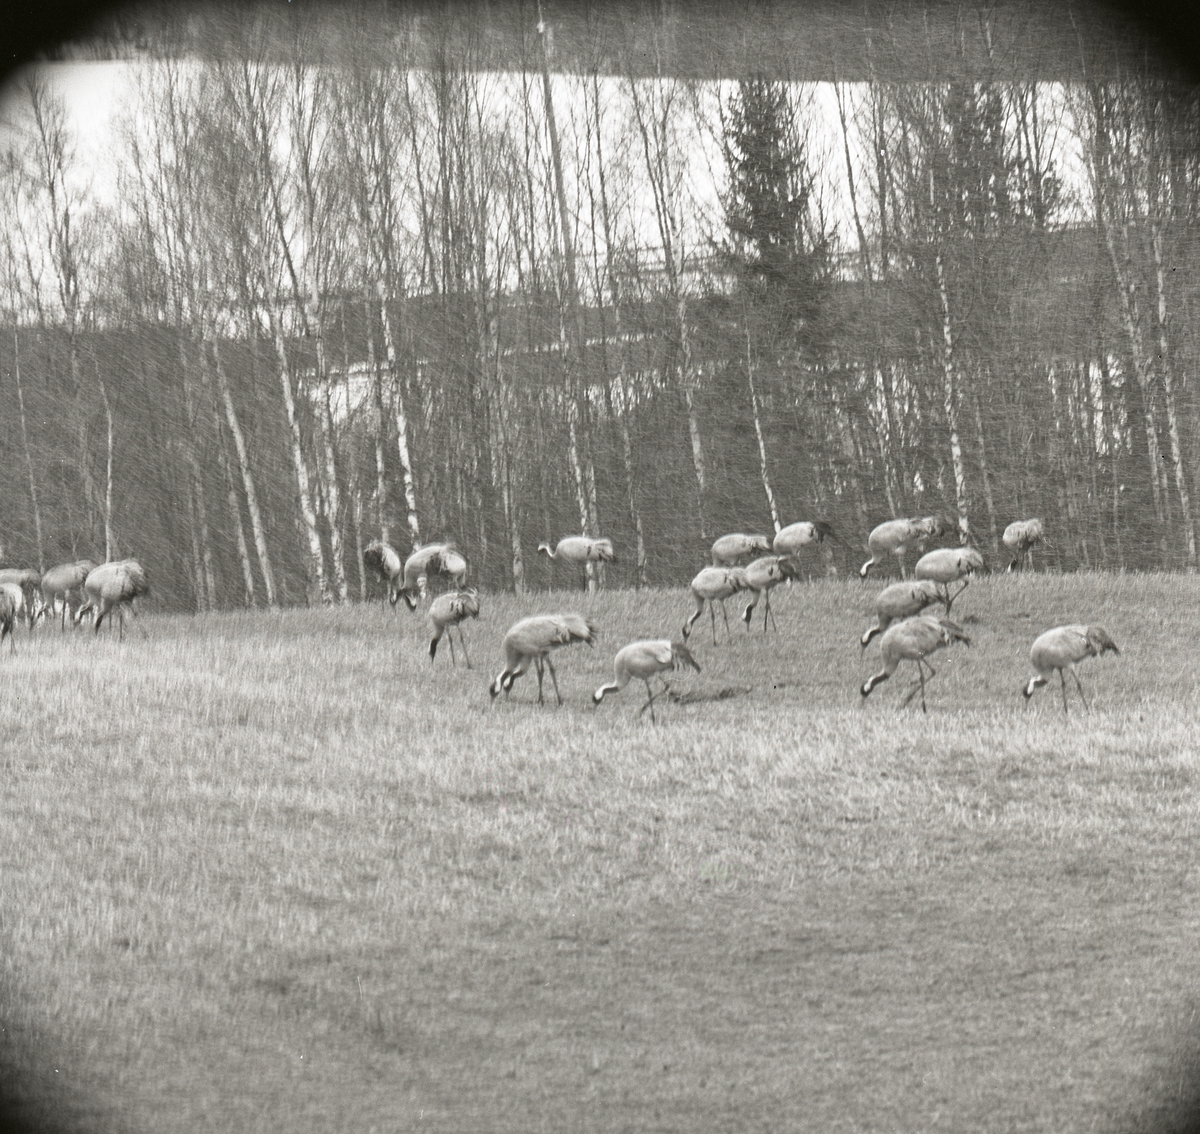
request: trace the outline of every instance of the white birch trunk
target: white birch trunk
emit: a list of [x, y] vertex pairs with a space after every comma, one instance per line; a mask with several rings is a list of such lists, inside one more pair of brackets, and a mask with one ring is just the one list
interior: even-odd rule
[[961, 541], [966, 544], [970, 537], [965, 468], [958, 426], [956, 380], [953, 337], [948, 292], [941, 252], [934, 254], [939, 294], [941, 304], [943, 341], [942, 364], [944, 383], [944, 403], [950, 437], [952, 463], [955, 480], [959, 530]]
[[747, 374], [753, 419], [759, 455], [761, 478], [776, 534], [783, 528], [769, 476], [765, 441], [761, 424], [758, 399], [754, 383], [752, 350], [749, 329], [746, 333], [747, 353]]
[[415, 481], [408, 440], [408, 422], [403, 393], [403, 384], [398, 370], [396, 345], [391, 322], [385, 287], [381, 279], [379, 286], [379, 297], [387, 363], [392, 385], [394, 414], [397, 433], [397, 449], [401, 465], [409, 531], [413, 547], [419, 546], [421, 540]]
[[324, 556], [319, 533], [316, 513], [313, 506], [309, 472], [303, 452], [301, 431], [296, 412], [290, 368], [282, 332], [281, 315], [276, 306], [270, 305], [268, 311], [271, 333], [276, 353], [285, 412], [289, 427], [293, 464], [296, 480], [302, 526], [308, 549], [309, 601], [315, 599], [328, 605], [332, 599], [326, 577]]
[[1161, 228], [1153, 218], [1150, 222], [1156, 282], [1160, 371], [1162, 377], [1172, 458], [1177, 491], [1180, 499], [1185, 542], [1187, 549], [1187, 570], [1194, 573], [1197, 566], [1196, 535], [1185, 471], [1172, 372], [1172, 357], [1170, 353], [1167, 331], [1167, 308], [1163, 264]]
[[276, 586], [256, 486], [249, 460], [247, 444], [233, 400], [227, 376], [221, 358], [215, 333], [212, 339], [214, 368], [226, 423], [233, 438], [257, 556], [266, 594], [267, 608], [277, 607]]
[[370, 298], [365, 298], [364, 303], [364, 314], [366, 318], [367, 337], [368, 368], [371, 375], [374, 416], [374, 453], [376, 477], [376, 523], [382, 542], [390, 543], [390, 529], [387, 516], [387, 489], [385, 447], [386, 419], [385, 414], [381, 371], [377, 363]]
[[1160, 526], [1165, 524], [1164, 500], [1166, 485], [1160, 480], [1162, 460], [1157, 438], [1151, 386], [1146, 367], [1139, 316], [1132, 293], [1135, 286], [1128, 273], [1121, 268], [1111, 228], [1106, 219], [1101, 221], [1115, 277], [1122, 323], [1129, 340], [1135, 375], [1142, 396], [1144, 420], [1156, 517]]
[[331, 392], [325, 356], [321, 317], [315, 317], [318, 389], [318, 422], [324, 462], [324, 489], [326, 518], [329, 535], [334, 587], [337, 600], [347, 602], [349, 597], [341, 529], [341, 505], [331, 405]]
[[214, 426], [218, 436], [218, 458], [221, 472], [226, 484], [227, 504], [235, 537], [237, 553], [242, 572], [246, 606], [251, 609], [257, 606], [253, 571], [240, 512], [240, 507], [224, 438], [221, 434], [221, 423], [214, 405]]

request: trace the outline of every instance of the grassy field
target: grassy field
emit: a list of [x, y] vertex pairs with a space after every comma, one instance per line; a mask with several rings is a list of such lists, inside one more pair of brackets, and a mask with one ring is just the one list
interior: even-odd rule
[[[451, 669], [445, 642], [431, 666], [425, 617], [380, 607], [139, 619], [147, 637], [19, 632], [17, 656], [0, 655], [8, 695], [0, 726], [0, 987], [4, 1022], [0, 1051], [20, 1113], [91, 1131], [868, 1131], [1163, 1130], [1195, 1108], [1200, 1037], [1200, 881], [1197, 877], [1200, 579], [1174, 576], [983, 577], [955, 605], [975, 642], [935, 655], [928, 714], [901, 706], [909, 664], [862, 703], [857, 685], [878, 667], [878, 645], [858, 651], [879, 582], [820, 582], [775, 592], [780, 634], [746, 633], [730, 607], [733, 641], [712, 647], [707, 613], [691, 638], [704, 673], [680, 675], [651, 728], [638, 687], [591, 706], [620, 644], [675, 632], [690, 608], [684, 591], [484, 597], [482, 618], [466, 629], [474, 670]], [[598, 623], [601, 643], [556, 655], [565, 706], [538, 708], [532, 674], [491, 705], [503, 631], [525, 612], [576, 609]], [[1024, 704], [1030, 642], [1042, 629], [1070, 621], [1102, 622], [1123, 650], [1080, 669], [1095, 711], [1063, 717], [1057, 681]]]

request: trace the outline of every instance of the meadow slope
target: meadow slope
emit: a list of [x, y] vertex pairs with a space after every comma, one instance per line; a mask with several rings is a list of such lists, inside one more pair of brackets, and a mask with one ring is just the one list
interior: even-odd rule
[[[18, 631], [17, 655], [0, 654], [9, 696], [0, 722], [1, 1054], [23, 1113], [88, 1131], [543, 1131], [1160, 1130], [1194, 1106], [1200, 993], [1200, 886], [1195, 867], [1200, 734], [1195, 655], [1200, 633], [1200, 578], [1173, 576], [1034, 575], [977, 579], [955, 606], [974, 643], [936, 654], [927, 715], [901, 706], [909, 665], [862, 702], [857, 686], [878, 667], [878, 645], [858, 650], [880, 581], [810, 582], [774, 592], [780, 633], [746, 632], [729, 602], [733, 640], [713, 647], [706, 613], [690, 639], [703, 671], [674, 677], [681, 702], [658, 702], [658, 727], [637, 716], [640, 687], [591, 706], [621, 644], [677, 631], [691, 605], [683, 590], [483, 597], [481, 619], [465, 627], [474, 668], [452, 669], [445, 642], [431, 665], [425, 615], [372, 607], [139, 619], [146, 636]], [[532, 674], [491, 704], [504, 629], [524, 613], [570, 609], [594, 619], [601, 642], [555, 655], [565, 706], [539, 708]], [[1094, 710], [1063, 716], [1057, 681], [1024, 704], [1029, 645], [1040, 630], [1070, 621], [1102, 622], [1123, 652], [1080, 667]]]

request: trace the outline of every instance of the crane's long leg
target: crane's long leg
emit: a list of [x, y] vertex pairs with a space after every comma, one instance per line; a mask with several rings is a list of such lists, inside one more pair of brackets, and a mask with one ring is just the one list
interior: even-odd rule
[[557, 682], [556, 673], [549, 655], [546, 659], [546, 665], [549, 669], [552, 679], [558, 703], [561, 707], [563, 703]]
[[[727, 635], [727, 641], [729, 641], [731, 637], [729, 627], [727, 613], [727, 609], [725, 605], [725, 601], [722, 597], [720, 601]], [[715, 631], [714, 633], [714, 645], [715, 643]], [[714, 617], [714, 624], [715, 622], [715, 615]]]
[[713, 600], [708, 600], [709, 604], [713, 641], [714, 647], [717, 643], [715, 628], [715, 606]]
[[1074, 680], [1086, 710], [1090, 711], [1090, 706], [1085, 695], [1081, 684], [1074, 667], [1070, 667], [1070, 671]]
[[446, 633], [446, 636], [449, 643], [452, 659], [452, 667], [456, 667], [456, 657], [454, 648], [453, 635], [452, 630]]
[[[919, 678], [917, 683], [911, 688], [908, 694], [902, 703], [902, 706], [909, 704], [919, 690], [921, 694], [923, 712], [927, 712], [924, 688], [925, 683], [924, 674], [924, 667], [929, 663], [923, 663], [921, 659], [916, 659], [917, 661]], [[930, 677], [937, 676], [930, 665]]]
[[538, 679], [538, 701], [539, 705], [544, 704], [543, 695], [543, 689], [544, 667], [542, 659], [539, 656], [536, 660], [536, 668]]
[[754, 597], [746, 607], [743, 613], [742, 618], [749, 630], [752, 619], [753, 612], [758, 602], [760, 593], [754, 590]]
[[766, 623], [769, 617], [777, 633], [778, 631], [778, 626], [773, 613], [770, 603], [770, 592], [768, 589], [765, 593], [764, 624], [763, 629], [764, 635], [766, 632]]
[[1064, 715], [1069, 715], [1067, 699], [1067, 691], [1065, 681], [1065, 672], [1061, 669], [1059, 669], [1062, 692]]
[[472, 667], [470, 663], [464, 636], [460, 625], [459, 632], [460, 643], [463, 649], [466, 666], [466, 668], [471, 669]]
[[651, 713], [652, 723], [656, 723], [656, 720], [653, 707], [654, 694], [649, 682], [647, 679], [643, 679], [647, 689], [648, 695], [648, 700], [639, 710], [637, 716], [641, 716], [648, 707]]
[[969, 584], [969, 580], [964, 580], [961, 587], [951, 597], [949, 593], [949, 585], [946, 586], [946, 592], [947, 598], [945, 607], [947, 615], [949, 615], [953, 603], [966, 588]]

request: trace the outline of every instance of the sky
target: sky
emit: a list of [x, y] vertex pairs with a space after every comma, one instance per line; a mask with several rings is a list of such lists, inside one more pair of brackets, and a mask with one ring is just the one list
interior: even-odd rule
[[[87, 204], [108, 207], [117, 203], [121, 147], [118, 125], [138, 100], [137, 77], [143, 65], [136, 61], [77, 61], [39, 65], [43, 76], [64, 101], [76, 148], [77, 187]], [[844, 249], [856, 247], [856, 239], [845, 187], [845, 160], [832, 85], [824, 82], [813, 87], [815, 115], [812, 124], [812, 140], [826, 152], [829, 180], [824, 192], [826, 215], [838, 229]], [[693, 162], [692, 189], [700, 210], [719, 213], [720, 206], [708, 167], [721, 165], [719, 153], [710, 153]], [[19, 104], [12, 94], [12, 81], [0, 96], [0, 152], [13, 140], [13, 122], [19, 122]], [[1083, 196], [1083, 179], [1079, 157], [1063, 146], [1058, 157], [1067, 186]], [[653, 204], [646, 189], [646, 200], [635, 207], [644, 218], [640, 235], [648, 248], [659, 244], [653, 220]], [[569, 109], [566, 91], [556, 97], [561, 131]], [[699, 238], [694, 231], [690, 239], [693, 251]], [[567, 79], [559, 79], [555, 86], [560, 90]], [[508, 85], [502, 77], [497, 89]]]

